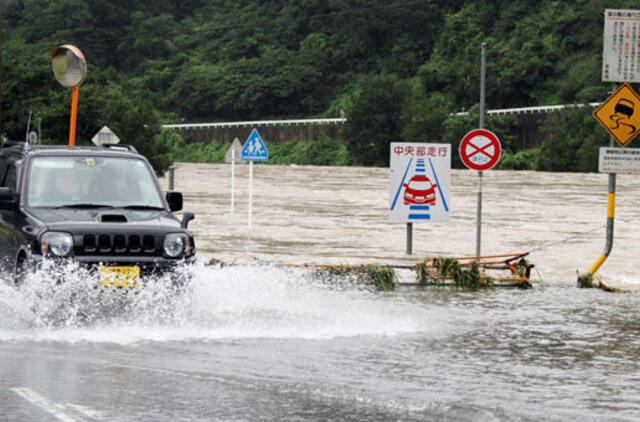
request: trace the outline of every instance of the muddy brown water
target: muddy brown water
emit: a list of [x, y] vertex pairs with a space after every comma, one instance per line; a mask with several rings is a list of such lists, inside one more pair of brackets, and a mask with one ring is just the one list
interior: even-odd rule
[[[309, 275], [308, 270], [284, 268], [282, 263], [409, 264], [436, 255], [472, 255], [475, 251], [476, 173], [453, 170], [450, 224], [414, 224], [414, 255], [405, 255], [406, 226], [387, 220], [389, 185], [387, 169], [255, 165], [253, 227], [247, 228], [247, 165], [237, 165], [235, 214], [230, 215], [230, 169], [229, 165], [177, 164], [176, 189], [185, 193], [185, 209], [197, 213], [191, 227], [195, 234], [200, 260], [188, 289], [177, 295], [161, 280], [150, 280], [144, 288], [124, 294], [91, 289], [91, 281], [71, 269], [59, 286], [47, 272], [31, 276], [19, 290], [0, 282], [0, 421], [294, 420], [513, 421], [635, 421], [640, 419], [640, 271], [635, 259], [638, 249], [638, 180], [631, 176], [619, 176], [613, 253], [597, 274], [606, 283], [636, 291], [628, 295], [575, 287], [576, 273], [588, 270], [604, 247], [607, 179], [606, 175], [495, 171], [484, 172], [483, 253], [531, 252], [529, 258], [536, 266], [533, 288], [475, 291], [404, 286], [392, 292], [379, 292], [348, 284], [326, 284]], [[212, 257], [234, 265], [204, 266]]]
[[[215, 257], [225, 261], [295, 263], [357, 264], [362, 263], [415, 263], [429, 256], [475, 256], [476, 241], [477, 173], [466, 170], [452, 170], [451, 219], [449, 224], [414, 223], [412, 256], [406, 255], [406, 224], [389, 222], [389, 169], [380, 168], [254, 165], [252, 229], [248, 229], [248, 165], [237, 164], [235, 172], [234, 212], [231, 216], [231, 165], [183, 163], [176, 166], [176, 189], [185, 193], [185, 209], [195, 211], [196, 217], [190, 227], [194, 231], [200, 256], [205, 260]], [[586, 272], [603, 250], [605, 241], [607, 174], [552, 173], [521, 171], [487, 171], [483, 177], [482, 253], [487, 255], [517, 252], [531, 252], [528, 259], [537, 266], [533, 276], [545, 282], [575, 284], [578, 272]], [[613, 251], [596, 275], [605, 283], [632, 289], [640, 287], [640, 278], [635, 257], [640, 248], [638, 232], [640, 225], [640, 178], [620, 174], [617, 183], [615, 234]], [[169, 181], [165, 177], [162, 184], [167, 187]]]

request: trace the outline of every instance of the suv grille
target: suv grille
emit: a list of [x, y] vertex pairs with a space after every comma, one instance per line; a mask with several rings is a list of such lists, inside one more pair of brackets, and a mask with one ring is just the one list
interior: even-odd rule
[[76, 252], [81, 254], [102, 255], [129, 255], [140, 254], [153, 255], [161, 251], [154, 235], [147, 235], [101, 234], [97, 235], [91, 234], [86, 234], [82, 236], [82, 243]]

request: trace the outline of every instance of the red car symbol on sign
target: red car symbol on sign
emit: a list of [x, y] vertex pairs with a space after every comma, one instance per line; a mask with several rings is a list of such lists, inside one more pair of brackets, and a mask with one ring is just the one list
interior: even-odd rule
[[404, 197], [404, 205], [413, 204], [420, 204], [435, 205], [436, 200], [435, 189], [437, 185], [432, 183], [428, 177], [424, 176], [415, 176], [407, 183], [402, 183], [405, 188]]

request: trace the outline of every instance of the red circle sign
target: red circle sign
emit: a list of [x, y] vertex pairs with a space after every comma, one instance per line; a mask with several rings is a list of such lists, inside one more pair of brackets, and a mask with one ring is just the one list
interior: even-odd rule
[[461, 141], [459, 148], [459, 153], [463, 163], [470, 169], [478, 171], [488, 170], [495, 166], [499, 160], [501, 153], [501, 145], [497, 136], [490, 131], [483, 129], [475, 129], [466, 134]]

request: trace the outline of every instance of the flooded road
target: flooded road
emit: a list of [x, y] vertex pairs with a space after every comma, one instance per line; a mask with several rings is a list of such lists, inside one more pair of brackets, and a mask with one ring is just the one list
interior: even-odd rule
[[[275, 166], [255, 166], [253, 226], [247, 230], [247, 166], [236, 166], [235, 214], [230, 214], [230, 166], [180, 163], [176, 173], [176, 189], [185, 193], [185, 209], [197, 213], [192, 227], [201, 261], [187, 290], [177, 295], [160, 279], [135, 294], [111, 295], [84, 288], [90, 282], [71, 272], [59, 287], [44, 273], [30, 278], [20, 291], [0, 285], [0, 421], [187, 420], [437, 420], [445, 421], [536, 420], [632, 421], [640, 419], [640, 295], [575, 289], [576, 271], [585, 272], [604, 247], [607, 179], [605, 175], [491, 171], [484, 174], [483, 253], [528, 252], [536, 268], [532, 290], [457, 291], [443, 288], [403, 287], [387, 294], [349, 285], [326, 285], [300, 269], [282, 268], [281, 263], [414, 263], [430, 255], [472, 255], [475, 251], [476, 174], [469, 171], [452, 172], [451, 221], [448, 225], [414, 224], [414, 256], [405, 256], [405, 225], [388, 222], [388, 169]], [[633, 175], [618, 177], [615, 239], [612, 254], [598, 272], [604, 283], [640, 292], [640, 275], [634, 256], [640, 245], [637, 237], [639, 188]], [[214, 257], [235, 265], [205, 267], [202, 263]]]
[[[244, 262], [261, 261], [284, 263], [415, 263], [429, 256], [469, 256], [475, 254], [476, 230], [477, 173], [466, 170], [452, 170], [451, 219], [449, 224], [415, 223], [412, 257], [406, 255], [406, 224], [389, 222], [389, 170], [382, 168], [356, 168], [255, 165], [252, 230], [248, 230], [248, 165], [236, 165], [234, 215], [230, 213], [230, 165], [181, 164], [177, 166], [175, 188], [185, 193], [185, 209], [195, 211], [197, 217], [190, 226], [196, 235], [200, 257]], [[605, 241], [607, 174], [548, 173], [524, 171], [484, 171], [482, 254], [531, 252], [529, 259], [536, 265], [538, 278], [550, 283], [575, 285], [577, 271], [586, 272], [603, 250]], [[630, 289], [640, 288], [640, 274], [634, 258], [640, 249], [640, 178], [620, 174], [617, 184], [614, 250], [598, 272], [603, 282]]]

